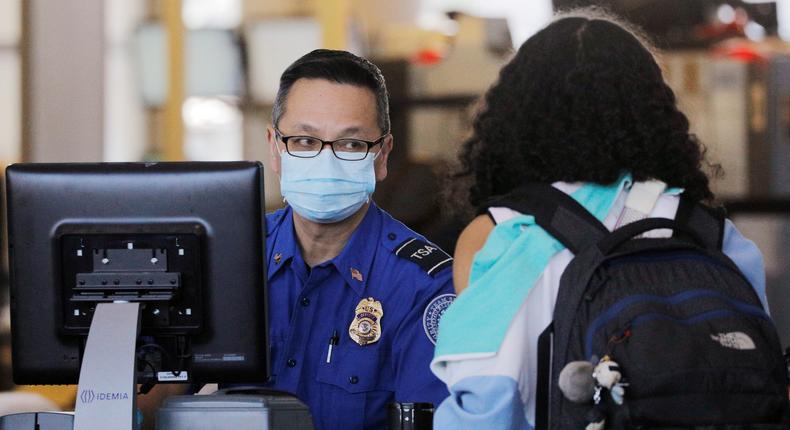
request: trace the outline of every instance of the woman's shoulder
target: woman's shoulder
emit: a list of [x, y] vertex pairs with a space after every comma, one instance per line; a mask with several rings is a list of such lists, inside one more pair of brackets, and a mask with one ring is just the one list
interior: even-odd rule
[[488, 237], [495, 225], [488, 215], [480, 215], [470, 222], [461, 233], [457, 242], [454, 254], [453, 276], [456, 292], [459, 293], [465, 289], [467, 285], [472, 261], [475, 255], [485, 244]]
[[456, 257], [460, 250], [464, 255], [470, 251], [473, 254], [483, 247], [490, 233], [494, 229], [495, 225], [489, 216], [485, 215], [480, 215], [471, 221], [460, 234], [455, 250]]

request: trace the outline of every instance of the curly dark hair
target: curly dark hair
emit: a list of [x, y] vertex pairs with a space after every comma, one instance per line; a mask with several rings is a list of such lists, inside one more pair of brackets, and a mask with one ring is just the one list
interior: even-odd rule
[[[705, 150], [693, 134], [689, 134], [689, 121], [677, 107], [674, 93], [663, 80], [662, 73], [647, 43], [624, 25], [597, 10], [578, 10], [561, 17], [527, 40], [508, 64], [501, 69], [498, 80], [486, 93], [474, 122], [472, 135], [463, 143], [458, 169], [449, 176], [474, 207], [479, 208], [491, 197], [503, 194], [526, 182], [578, 181], [608, 184], [617, 180], [623, 171], [630, 171], [635, 180], [660, 179], [672, 187], [685, 187], [685, 194], [699, 201], [713, 200], [708, 178], [702, 170]], [[716, 175], [720, 167], [709, 165]]]

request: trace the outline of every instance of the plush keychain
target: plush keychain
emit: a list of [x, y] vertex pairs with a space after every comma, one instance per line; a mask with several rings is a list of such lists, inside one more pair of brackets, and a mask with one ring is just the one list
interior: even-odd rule
[[567, 364], [561, 371], [558, 384], [560, 389], [565, 397], [572, 402], [577, 403], [586, 403], [591, 401], [595, 392], [594, 365], [587, 361], [574, 361]]
[[625, 391], [624, 388], [625, 384], [621, 382], [622, 376], [619, 365], [608, 356], [604, 356], [595, 368], [592, 375], [598, 386], [602, 387], [608, 390], [613, 400], [617, 405], [621, 405], [623, 403]]
[[585, 428], [585, 430], [604, 430], [606, 420], [605, 419], [606, 417], [603, 411], [596, 404], [596, 407], [592, 408], [588, 413], [586, 417], [589, 424]]
[[569, 400], [576, 403], [586, 403], [592, 400], [595, 406], [591, 409], [587, 416], [588, 424], [584, 430], [601, 430], [605, 427], [606, 409], [606, 402], [601, 403], [603, 390], [607, 391], [615, 404], [619, 405], [623, 404], [626, 384], [622, 382], [622, 375], [618, 364], [608, 356], [604, 356], [595, 366], [587, 361], [576, 361], [568, 363], [559, 374], [559, 387], [565, 397]]

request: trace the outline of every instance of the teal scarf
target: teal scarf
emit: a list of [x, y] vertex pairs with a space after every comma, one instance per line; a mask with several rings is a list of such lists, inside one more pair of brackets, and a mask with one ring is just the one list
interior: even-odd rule
[[[473, 259], [468, 287], [455, 301], [441, 318], [439, 335], [435, 351], [436, 358], [449, 355], [497, 353], [511, 322], [539, 277], [543, 273], [551, 258], [565, 248], [562, 244], [536, 225], [532, 215], [520, 215], [496, 226], [491, 232], [484, 246]], [[618, 181], [610, 185], [586, 184], [570, 195], [601, 221], [605, 219], [621, 190], [631, 184], [631, 174], [624, 174]]]

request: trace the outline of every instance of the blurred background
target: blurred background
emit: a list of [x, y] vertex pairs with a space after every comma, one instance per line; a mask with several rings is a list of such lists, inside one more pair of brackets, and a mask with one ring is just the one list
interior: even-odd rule
[[[476, 100], [483, 94], [516, 47], [546, 24], [556, 10], [596, 3], [642, 27], [660, 50], [660, 64], [695, 132], [708, 147], [710, 159], [723, 165], [726, 175], [715, 183], [715, 190], [742, 232], [757, 242], [766, 257], [770, 303], [785, 345], [790, 345], [790, 296], [783, 290], [790, 280], [790, 115], [790, 0], [766, 1], [748, 0], [397, 0], [0, 0], [0, 165], [24, 162], [220, 160], [260, 160], [269, 163], [264, 134], [281, 71], [295, 59], [315, 48], [346, 49], [373, 60], [383, 70], [391, 96], [391, 114], [396, 147], [391, 159], [390, 176], [377, 190], [375, 200], [396, 217], [451, 251], [463, 219], [454, 219], [441, 208], [440, 179], [467, 133]], [[0, 390], [13, 391], [0, 394], [0, 414], [19, 409], [73, 408], [73, 387], [16, 387], [11, 384], [6, 259], [4, 255], [0, 278]], [[276, 176], [266, 175], [266, 206], [271, 210], [283, 205]]]

